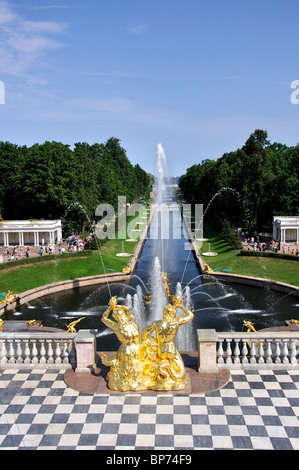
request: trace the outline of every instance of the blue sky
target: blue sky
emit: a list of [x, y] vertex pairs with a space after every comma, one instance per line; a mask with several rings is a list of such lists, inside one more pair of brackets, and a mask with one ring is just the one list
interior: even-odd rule
[[270, 141], [296, 145], [299, 141], [299, 106], [291, 103], [291, 82], [299, 79], [298, 56], [299, 33], [298, 22], [298, 0], [6, 0], [0, 0], [0, 80], [5, 84], [5, 104], [0, 105], [0, 139], [21, 145], [56, 140], [72, 146], [76, 142], [104, 142], [112, 136], [119, 138], [132, 164], [138, 163], [147, 171], [154, 172], [156, 146], [162, 143], [173, 176], [183, 174], [188, 167], [207, 158], [215, 159], [242, 146], [256, 128], [267, 130]]

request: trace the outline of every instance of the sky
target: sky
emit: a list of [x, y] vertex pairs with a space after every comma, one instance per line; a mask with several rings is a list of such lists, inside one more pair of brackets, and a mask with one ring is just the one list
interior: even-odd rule
[[298, 0], [0, 0], [0, 86], [0, 140], [28, 146], [47, 141], [59, 141], [72, 147], [77, 142], [104, 143], [111, 137], [118, 138], [132, 164], [139, 164], [145, 171], [154, 172], [157, 145], [161, 142], [173, 177], [183, 175], [189, 167], [206, 159], [216, 159], [243, 146], [251, 133], [257, 128], [267, 130], [270, 142], [280, 142], [289, 146], [299, 143], [299, 100], [290, 99], [297, 90], [291, 88], [292, 81], [299, 80], [299, 55]]

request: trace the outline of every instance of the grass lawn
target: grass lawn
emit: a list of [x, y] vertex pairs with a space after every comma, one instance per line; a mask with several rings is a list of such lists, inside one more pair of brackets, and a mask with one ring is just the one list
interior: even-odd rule
[[210, 251], [218, 253], [218, 255], [214, 257], [203, 256], [203, 260], [213, 269], [231, 269], [231, 273], [274, 280], [287, 283], [294, 285], [299, 286], [299, 261], [294, 260], [285, 260], [273, 258], [259, 257], [252, 257], [240, 256], [240, 250], [231, 250], [228, 244], [209, 226], [205, 223], [204, 230], [204, 237], [210, 239], [204, 242], [200, 248], [200, 252], [204, 252], [209, 251], [209, 242], [210, 244]]
[[45, 255], [42, 260], [38, 259], [39, 262], [34, 262], [34, 257], [27, 263], [22, 265], [17, 262], [11, 262], [3, 264], [0, 271], [0, 292], [6, 292], [9, 290], [15, 293], [20, 293], [33, 288], [52, 283], [70, 279], [95, 275], [104, 274], [103, 263], [107, 274], [114, 272], [121, 272], [131, 258], [127, 257], [117, 257], [116, 254], [122, 252], [133, 253], [136, 246], [136, 243], [116, 239], [114, 240], [109, 240], [101, 247], [100, 251], [96, 250], [90, 250], [69, 256], [61, 255], [54, 258], [52, 255]]
[[[36, 263], [33, 258], [23, 265], [16, 262], [6, 263], [0, 266], [0, 293], [10, 290], [14, 293], [20, 293], [30, 289], [55, 282], [93, 275], [104, 274], [103, 263], [107, 274], [114, 272], [121, 272], [131, 258], [115, 256], [119, 252], [133, 253], [136, 247], [136, 243], [116, 239], [109, 240], [98, 250], [83, 252], [69, 256], [62, 255], [55, 257], [51, 255], [45, 256]], [[204, 225], [204, 237], [209, 239], [200, 246], [200, 252], [208, 251], [210, 242], [210, 250], [219, 253], [214, 257], [202, 257], [212, 269], [220, 268], [221, 271], [226, 268], [231, 269], [231, 273], [275, 280], [299, 286], [299, 261], [286, 260], [271, 258], [264, 258], [240, 256], [240, 250], [232, 250], [209, 225]]]

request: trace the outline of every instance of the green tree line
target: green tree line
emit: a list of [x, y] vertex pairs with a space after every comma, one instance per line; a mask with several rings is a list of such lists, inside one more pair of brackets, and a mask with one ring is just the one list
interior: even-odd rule
[[118, 196], [125, 196], [128, 203], [132, 202], [142, 194], [146, 194], [149, 190], [152, 180], [152, 175], [148, 174], [137, 164], [133, 166], [127, 157], [126, 152], [121, 146], [119, 139], [112, 137], [105, 143], [96, 143], [92, 145], [85, 143], [75, 143], [72, 150], [69, 145], [59, 142], [47, 141], [42, 144], [36, 143], [30, 147], [17, 145], [9, 142], [0, 141], [0, 211], [3, 218], [11, 220], [16, 219], [40, 218], [49, 219], [63, 218], [67, 215], [74, 218], [85, 218], [94, 219], [95, 209], [101, 203], [112, 204], [117, 211]]
[[251, 230], [266, 231], [272, 232], [273, 215], [283, 215], [287, 216], [298, 215], [299, 205], [299, 146], [289, 147], [280, 143], [271, 143], [268, 139], [267, 130], [256, 129], [250, 136], [242, 148], [225, 154], [217, 160], [207, 159], [188, 168], [185, 174], [179, 179], [179, 186], [185, 198], [190, 201], [203, 204], [207, 219], [215, 225], [222, 226], [224, 222]]

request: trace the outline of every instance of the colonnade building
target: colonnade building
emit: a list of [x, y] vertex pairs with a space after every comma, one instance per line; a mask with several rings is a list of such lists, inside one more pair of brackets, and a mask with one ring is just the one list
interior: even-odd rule
[[61, 220], [36, 220], [32, 219], [28, 220], [6, 220], [0, 219], [0, 245], [7, 246], [25, 246], [29, 245], [38, 246], [42, 244], [42, 243], [51, 245], [56, 243], [62, 239], [62, 227]]
[[273, 239], [278, 241], [281, 243], [299, 243], [299, 216], [274, 216], [273, 221]]

